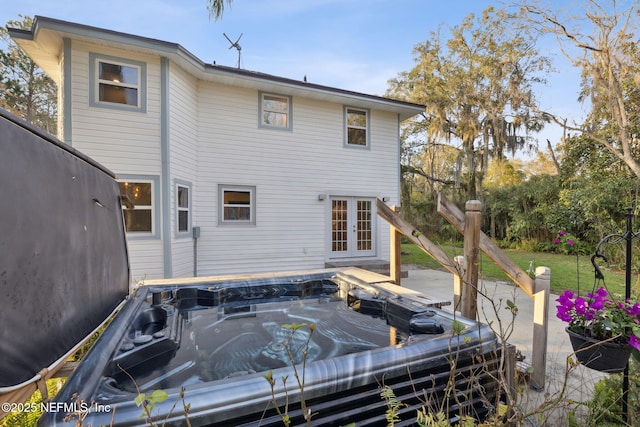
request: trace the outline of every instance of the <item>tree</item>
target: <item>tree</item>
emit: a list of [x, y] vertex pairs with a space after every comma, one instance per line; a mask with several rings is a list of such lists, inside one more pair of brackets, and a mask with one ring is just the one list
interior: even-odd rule
[[395, 79], [389, 81], [390, 87], [387, 94], [425, 105], [427, 110], [420, 118], [410, 124], [409, 135], [415, 138], [422, 132], [426, 133], [426, 140], [460, 141], [460, 154], [466, 161], [468, 198], [475, 199], [491, 157], [502, 158], [507, 150], [513, 152], [527, 145], [529, 132], [540, 130], [544, 123], [543, 118], [535, 113], [535, 98], [532, 85], [545, 82], [543, 76], [550, 66], [548, 59], [538, 54], [534, 46], [534, 40], [527, 32], [508, 24], [517, 22], [514, 17], [503, 9], [496, 11], [491, 7], [484, 11], [478, 19], [471, 13], [462, 24], [452, 29], [450, 38], [443, 44], [441, 32], [431, 33], [431, 38], [414, 49], [416, 65], [411, 71], [402, 73]]
[[591, 112], [584, 124], [568, 124], [564, 120], [549, 113], [549, 117], [567, 130], [576, 131], [590, 139], [593, 143], [601, 145], [626, 164], [636, 177], [640, 178], [639, 148], [637, 138], [640, 131], [640, 51], [635, 31], [639, 24], [639, 2], [632, 2], [629, 8], [618, 11], [618, 1], [612, 0], [599, 3], [594, 0], [587, 0], [581, 9], [585, 11], [579, 16], [562, 18], [552, 11], [542, 9], [532, 2], [525, 4], [523, 8], [528, 14], [530, 24], [541, 32], [555, 35], [565, 57], [582, 72], [581, 100], [589, 99], [592, 106]]
[[209, 18], [213, 17], [216, 21], [221, 18], [224, 12], [225, 7], [225, 3], [230, 7], [233, 0], [207, 0], [208, 4], [207, 5], [207, 9], [209, 12]]
[[[10, 39], [6, 28], [0, 28], [0, 36], [7, 46], [7, 51], [0, 50], [0, 107], [4, 108], [46, 131], [52, 134], [56, 134], [57, 114], [57, 91], [55, 83]], [[32, 22], [31, 17], [21, 17], [22, 21], [8, 21], [7, 26], [25, 29], [31, 28]]]

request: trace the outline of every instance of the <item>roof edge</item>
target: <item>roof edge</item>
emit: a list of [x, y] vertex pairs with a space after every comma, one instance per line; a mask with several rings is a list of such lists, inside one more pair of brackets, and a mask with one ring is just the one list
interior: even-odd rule
[[30, 30], [25, 30], [17, 28], [8, 28], [9, 33], [12, 38], [35, 41], [38, 33], [41, 29], [47, 29], [63, 33], [105, 40], [151, 50], [170, 56], [174, 55], [181, 59], [189, 62], [204, 73], [222, 74], [231, 77], [261, 81], [305, 89], [318, 93], [324, 93], [377, 103], [404, 110], [401, 115], [403, 120], [418, 114], [424, 110], [424, 105], [382, 96], [369, 94], [303, 81], [256, 71], [206, 63], [179, 44], [137, 35], [37, 15]]

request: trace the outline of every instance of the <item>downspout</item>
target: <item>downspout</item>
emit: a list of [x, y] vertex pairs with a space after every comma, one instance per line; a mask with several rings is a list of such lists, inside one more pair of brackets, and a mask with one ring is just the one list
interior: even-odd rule
[[160, 141], [161, 151], [161, 163], [162, 215], [162, 234], [164, 277], [169, 278], [173, 277], [172, 268], [172, 248], [171, 206], [171, 196], [170, 161], [169, 124], [169, 60], [165, 57], [161, 57], [160, 71], [161, 107]]
[[58, 88], [59, 93], [62, 97], [62, 101], [60, 110], [62, 111], [62, 119], [59, 118], [58, 122], [60, 126], [62, 126], [61, 132], [57, 132], [61, 140], [72, 146], [72, 83], [72, 57], [71, 40], [68, 38], [63, 38], [63, 65], [61, 88]]

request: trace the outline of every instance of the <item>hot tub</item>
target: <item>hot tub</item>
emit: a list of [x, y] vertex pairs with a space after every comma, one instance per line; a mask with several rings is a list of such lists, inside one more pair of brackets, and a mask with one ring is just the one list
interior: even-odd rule
[[[314, 414], [313, 425], [385, 425], [385, 401], [379, 396], [382, 386], [389, 386], [406, 406], [399, 412], [409, 425], [426, 398], [433, 407], [443, 407], [452, 420], [461, 413], [481, 418], [499, 397], [494, 380], [498, 356], [496, 338], [488, 327], [458, 317], [463, 333], [452, 335], [453, 315], [437, 308], [437, 303], [390, 283], [363, 280], [355, 269], [346, 271], [325, 270], [309, 274], [255, 276], [250, 279], [224, 278], [193, 279], [189, 285], [163, 281], [137, 289], [55, 398], [59, 402], [93, 404], [84, 425], [139, 425], [145, 423], [134, 400], [139, 391], [148, 395], [158, 388], [168, 393], [168, 399], [156, 404], [153, 414], [170, 425], [184, 425], [183, 404], [188, 404], [190, 425], [256, 426], [283, 425], [271, 401], [271, 387], [263, 375], [272, 372], [278, 404], [284, 406], [287, 395], [293, 425], [304, 423], [300, 409], [300, 391], [295, 383], [292, 362], [305, 377], [304, 400]], [[42, 425], [64, 424], [65, 413], [49, 412], [40, 420]], [[452, 374], [460, 391], [445, 400], [443, 390]], [[288, 377], [286, 394], [280, 379]], [[300, 327], [292, 335], [291, 325]], [[452, 365], [452, 351], [457, 361]]]

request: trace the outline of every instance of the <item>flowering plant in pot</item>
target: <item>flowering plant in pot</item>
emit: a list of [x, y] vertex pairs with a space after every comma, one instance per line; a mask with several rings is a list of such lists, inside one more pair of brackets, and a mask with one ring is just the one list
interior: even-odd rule
[[[590, 368], [610, 372], [621, 372], [624, 368], [633, 349], [640, 350], [640, 304], [629, 299], [624, 301], [615, 301], [605, 288], [601, 287], [594, 293], [588, 293], [586, 298], [576, 295], [572, 291], [566, 290], [557, 300], [557, 317], [568, 324], [567, 330], [579, 361]], [[605, 352], [605, 350], [615, 351], [616, 354]], [[617, 366], [610, 365], [617, 361]]]

